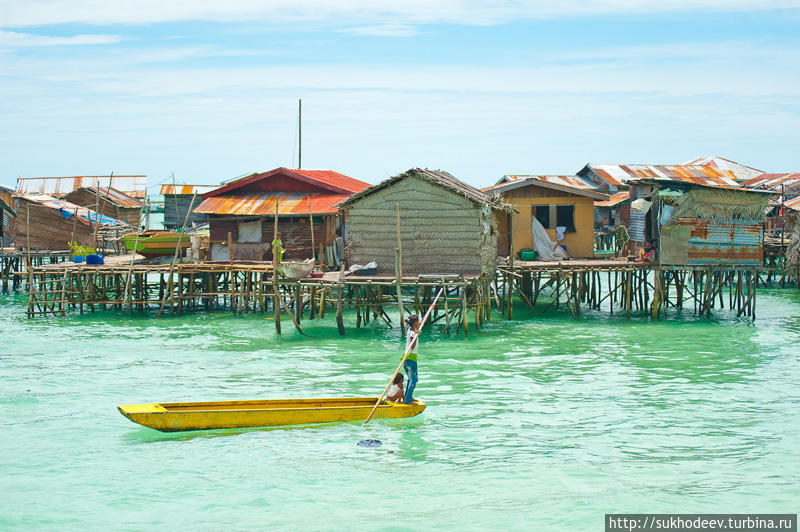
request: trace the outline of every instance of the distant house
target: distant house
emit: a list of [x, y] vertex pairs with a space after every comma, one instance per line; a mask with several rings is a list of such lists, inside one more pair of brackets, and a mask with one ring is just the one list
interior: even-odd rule
[[142, 213], [146, 206], [145, 202], [122, 192], [114, 188], [101, 188], [80, 187], [60, 198], [73, 204], [94, 209], [103, 214], [124, 222], [135, 228], [140, 228]]
[[[551, 240], [566, 247], [567, 253], [574, 257], [592, 257], [594, 253], [594, 202], [608, 199], [607, 195], [600, 193], [596, 185], [578, 176], [526, 175], [506, 175], [495, 185], [482, 189], [486, 194], [497, 194], [514, 209], [511, 214], [512, 242], [515, 254], [524, 249], [535, 249], [532, 223], [535, 218], [546, 230]], [[508, 255], [509, 220], [505, 217], [500, 217], [498, 225], [500, 236], [499, 254]]]
[[788, 213], [785, 207], [787, 202], [800, 197], [800, 173], [764, 173], [744, 181], [741, 186], [761, 190], [767, 190], [774, 193], [771, 202], [772, 207], [767, 218], [767, 231], [771, 232], [776, 230], [780, 231], [783, 229]]
[[[620, 192], [631, 191], [634, 186], [647, 180], [666, 181], [704, 186], [736, 188], [740, 186], [731, 172], [718, 170], [710, 166], [694, 165], [596, 165], [588, 164], [578, 172], [578, 176], [583, 177], [598, 186], [600, 190], [613, 196]], [[631, 208], [627, 226], [633, 251], [644, 245], [647, 235], [651, 234], [651, 221], [639, 209]], [[632, 202], [638, 198], [632, 191], [630, 197]]]
[[654, 243], [658, 252], [658, 261], [662, 264], [689, 265], [761, 266], [763, 262], [764, 251], [763, 240], [763, 225], [768, 206], [769, 192], [733, 187], [712, 186], [684, 181], [663, 180], [643, 180], [635, 184], [631, 191], [633, 211], [639, 208], [647, 222], [644, 239]]
[[595, 226], [597, 230], [604, 231], [612, 230], [619, 226], [629, 227], [630, 219], [630, 192], [626, 190], [622, 192], [618, 192], [608, 197], [608, 199], [595, 201], [594, 205], [595, 209]]
[[14, 195], [15, 208], [17, 215], [15, 219], [15, 240], [14, 244], [17, 249], [27, 249], [28, 245], [32, 250], [67, 250], [69, 241], [76, 241], [82, 245], [92, 245], [96, 222], [101, 225], [100, 229], [128, 228], [127, 224], [105, 215], [100, 215], [91, 209], [43, 194], [29, 193]]
[[[231, 255], [228, 246], [228, 234], [232, 235], [233, 257], [240, 260], [272, 260], [271, 243], [273, 239], [275, 214], [277, 204], [278, 227], [285, 250], [284, 259], [307, 259], [322, 251], [320, 261], [330, 265], [337, 262], [339, 254], [334, 248], [334, 242], [341, 232], [338, 222], [336, 205], [354, 194], [369, 188], [369, 184], [330, 170], [289, 169], [281, 167], [267, 172], [248, 175], [204, 194], [201, 203], [192, 212], [209, 217], [212, 260], [225, 260]], [[312, 216], [316, 251], [312, 249], [310, 216]]]
[[[160, 194], [164, 197], [163, 224], [165, 229], [175, 230], [182, 227], [186, 220], [188, 228], [193, 226], [191, 225], [205, 222], [207, 218], [205, 214], [194, 212], [190, 213], [187, 221], [186, 215], [191, 206], [193, 211], [202, 201], [202, 195], [217, 189], [219, 187], [212, 185], [162, 185], [160, 189]], [[195, 203], [192, 205], [193, 197]]]
[[348, 263], [364, 265], [373, 261], [377, 263], [377, 274], [394, 274], [398, 227], [397, 210], [399, 206], [399, 232], [402, 245], [402, 275], [437, 274], [460, 274], [467, 276], [493, 275], [497, 261], [498, 219], [506, 216], [502, 205], [484, 193], [460, 181], [445, 171], [414, 168], [354, 195], [339, 205], [344, 214], [346, 251]]
[[14, 220], [16, 213], [13, 207], [13, 189], [0, 185], [0, 247], [12, 246], [14, 239]]

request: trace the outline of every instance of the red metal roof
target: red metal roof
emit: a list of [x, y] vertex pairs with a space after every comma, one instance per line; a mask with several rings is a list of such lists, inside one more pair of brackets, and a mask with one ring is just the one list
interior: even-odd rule
[[360, 181], [331, 170], [319, 170], [291, 169], [280, 167], [264, 173], [255, 173], [233, 181], [213, 191], [203, 194], [204, 198], [222, 195], [247, 185], [270, 178], [275, 175], [281, 175], [326, 189], [334, 193], [350, 195], [360, 192], [370, 187], [368, 183]]
[[338, 212], [336, 204], [348, 198], [350, 195], [317, 193], [301, 193], [265, 192], [263, 193], [249, 193], [239, 194], [231, 193], [220, 196], [207, 197], [193, 212], [204, 214], [229, 215], [250, 215], [263, 216], [274, 215], [276, 202], [278, 202], [278, 214], [300, 216], [309, 214], [309, 197], [310, 199], [310, 209], [312, 214], [328, 214]]

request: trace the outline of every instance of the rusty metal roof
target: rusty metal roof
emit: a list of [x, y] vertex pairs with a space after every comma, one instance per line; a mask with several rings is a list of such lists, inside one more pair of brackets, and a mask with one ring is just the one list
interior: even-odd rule
[[481, 189], [484, 193], [500, 193], [528, 186], [537, 186], [550, 189], [557, 190], [571, 194], [590, 197], [596, 200], [605, 200], [608, 196], [600, 192], [598, 187], [584, 178], [576, 176], [530, 175], [506, 175], [498, 183], [492, 186]]
[[779, 193], [784, 192], [788, 194], [800, 194], [800, 173], [764, 173], [756, 177], [744, 181], [742, 185], [748, 187], [769, 190]]
[[174, 194], [179, 195], [185, 194], [190, 196], [196, 192], [199, 195], [212, 191], [219, 187], [212, 185], [194, 185], [178, 184], [174, 185], [170, 184], [161, 185], [160, 192], [161, 195], [170, 195]]
[[794, 198], [785, 202], [784, 206], [790, 209], [800, 212], [800, 196], [795, 198]]
[[595, 201], [594, 204], [595, 207], [612, 207], [620, 204], [626, 201], [630, 201], [630, 191], [625, 191], [616, 193], [611, 196], [606, 200], [602, 201]]
[[[117, 206], [125, 208], [140, 208], [146, 205], [144, 202], [140, 200], [114, 188], [104, 187], [100, 187], [100, 197]], [[90, 187], [80, 187], [72, 192], [61, 197], [65, 198], [71, 194], [83, 190], [88, 190], [94, 195], [98, 189]]]
[[309, 197], [310, 199], [310, 209], [312, 214], [327, 214], [339, 212], [336, 205], [350, 196], [339, 194], [311, 193], [262, 192], [237, 194], [231, 193], [219, 196], [212, 196], [205, 199], [193, 212], [200, 214], [266, 216], [275, 214], [275, 206], [278, 202], [278, 215], [291, 215], [300, 216], [309, 214]]
[[741, 181], [755, 177], [763, 173], [762, 171], [722, 157], [714, 156], [716, 157], [700, 157], [684, 163], [682, 165], [699, 165], [712, 167], [722, 172], [730, 172], [739, 181]]
[[100, 176], [74, 176], [52, 177], [18, 177], [16, 190], [17, 194], [36, 193], [45, 194], [53, 196], [60, 196], [82, 187], [98, 188], [96, 187], [106, 188], [111, 184], [116, 185], [116, 188], [133, 197], [146, 198], [147, 180], [147, 175], [110, 175]]
[[122, 226], [127, 225], [127, 223], [99, 213], [87, 207], [82, 207], [70, 202], [47, 195], [38, 193], [27, 193], [23, 194], [16, 194], [15, 197], [53, 209], [60, 212], [67, 219], [77, 213], [78, 219], [83, 225], [90, 225], [90, 222], [95, 222], [99, 219], [100, 225]]
[[[560, 185], [587, 190], [597, 190], [600, 188], [587, 179], [576, 175], [504, 175], [495, 185], [500, 185], [504, 183], [523, 180], [534, 179], [545, 182]], [[487, 190], [493, 187], [489, 187], [481, 190]]]
[[731, 171], [721, 171], [710, 166], [696, 165], [590, 165], [586, 166], [610, 184], [615, 186], [626, 185], [644, 179], [676, 181], [708, 186], [740, 187]]

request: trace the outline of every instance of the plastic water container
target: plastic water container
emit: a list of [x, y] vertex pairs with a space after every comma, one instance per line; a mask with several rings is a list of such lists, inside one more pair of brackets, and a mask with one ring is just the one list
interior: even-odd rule
[[104, 256], [97, 254], [90, 254], [85, 257], [85, 261], [87, 265], [104, 265]]
[[73, 259], [72, 259], [74, 263], [83, 263], [84, 261], [84, 256], [73, 256]]
[[531, 261], [535, 260], [535, 251], [521, 251], [520, 256], [521, 260], [526, 261]]

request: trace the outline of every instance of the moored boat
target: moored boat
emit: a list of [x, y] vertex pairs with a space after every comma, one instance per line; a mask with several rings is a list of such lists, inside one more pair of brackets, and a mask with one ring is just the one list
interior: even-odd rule
[[[117, 406], [120, 413], [134, 422], [164, 432], [236, 428], [248, 428], [361, 420], [365, 420], [375, 404], [378, 398], [334, 398], [201, 402], [137, 404]], [[426, 408], [425, 403], [416, 400], [411, 404], [401, 404], [384, 401], [378, 406], [373, 418], [403, 418], [416, 416]]]
[[149, 259], [161, 256], [173, 256], [180, 240], [180, 247], [183, 249], [191, 247], [191, 240], [188, 234], [183, 234], [181, 239], [181, 233], [172, 231], [150, 230], [139, 234], [137, 243], [137, 232], [129, 233], [121, 237], [120, 240], [126, 248]]
[[279, 268], [280, 273], [289, 279], [296, 280], [309, 276], [315, 265], [315, 261], [312, 257], [304, 261], [286, 261], [280, 263]]

